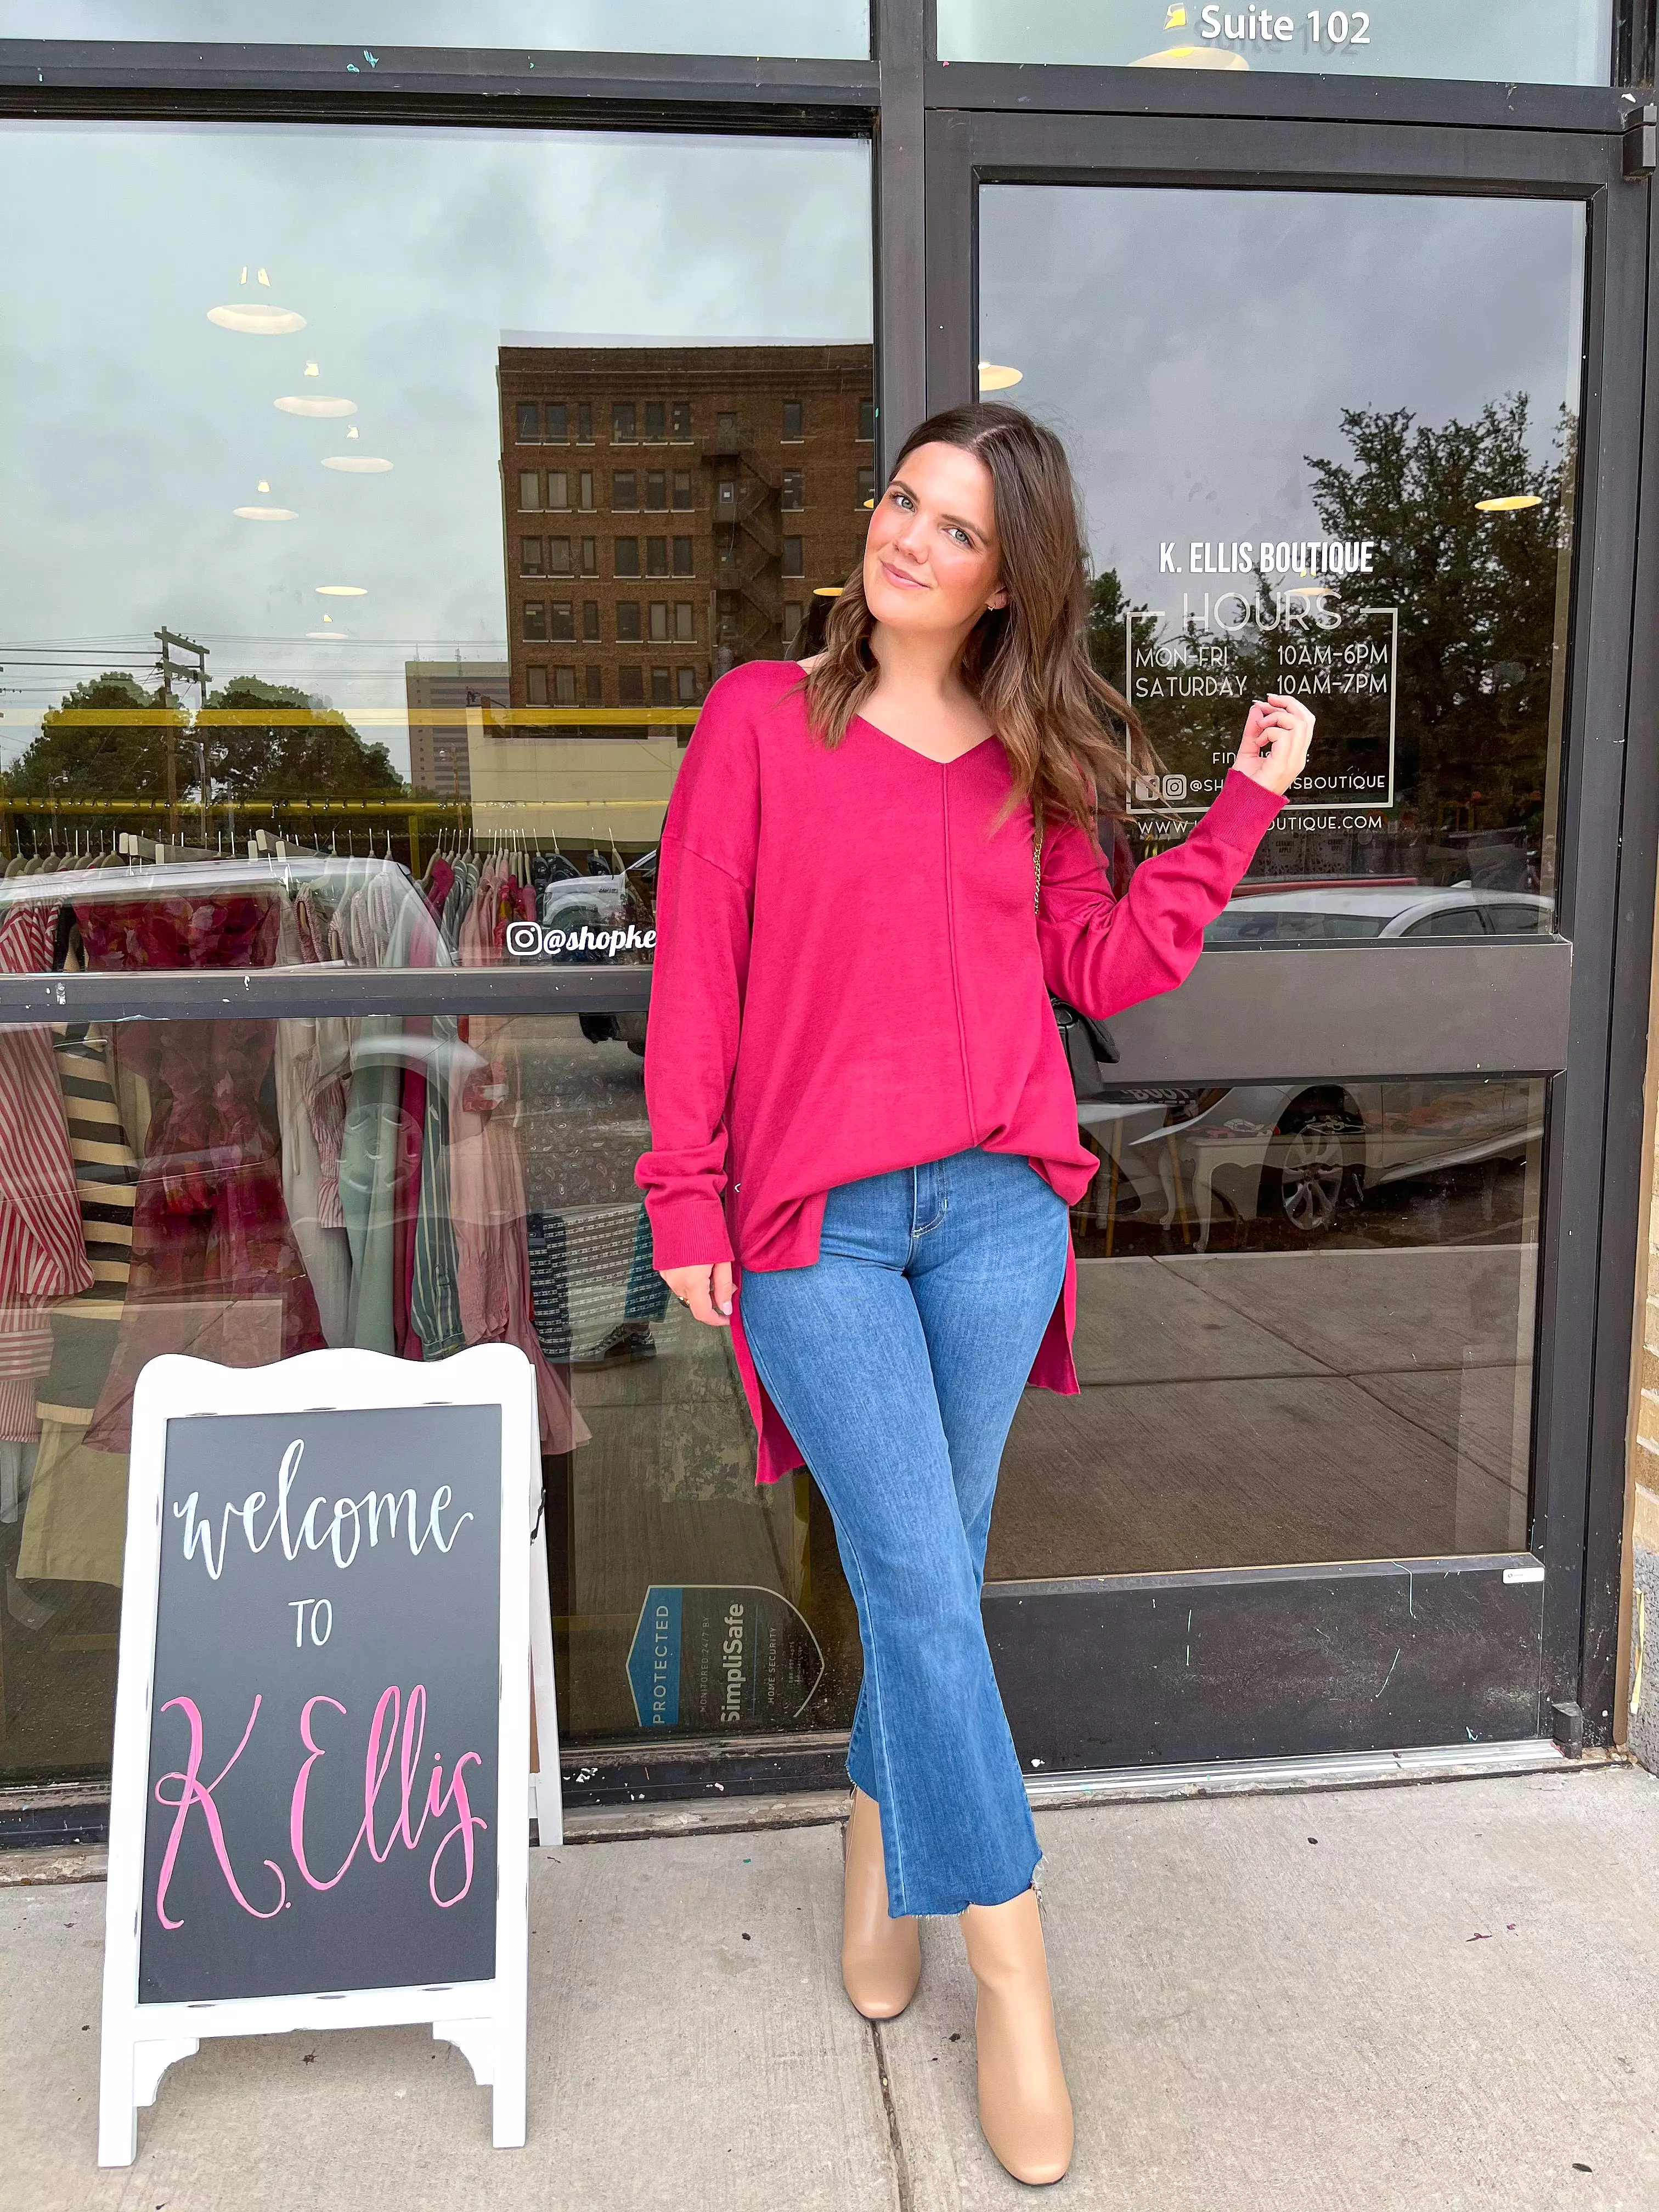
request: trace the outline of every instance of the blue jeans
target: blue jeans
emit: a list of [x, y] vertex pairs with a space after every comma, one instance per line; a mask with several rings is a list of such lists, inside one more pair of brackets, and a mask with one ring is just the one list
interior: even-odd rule
[[1067, 1206], [1023, 1156], [975, 1150], [842, 1185], [829, 1192], [817, 1262], [805, 1268], [742, 1273], [739, 1293], [744, 1332], [760, 1379], [802, 1451], [834, 1518], [843, 1567], [857, 1607], [865, 1665], [848, 1759], [850, 1778], [880, 1805], [890, 1913], [942, 1915], [1007, 1901], [1027, 1888], [1040, 1856], [1022, 1776], [988, 1650], [981, 1607], [986, 1547], [1002, 1449], [1026, 1379], [1063, 1285], [1067, 1249]]

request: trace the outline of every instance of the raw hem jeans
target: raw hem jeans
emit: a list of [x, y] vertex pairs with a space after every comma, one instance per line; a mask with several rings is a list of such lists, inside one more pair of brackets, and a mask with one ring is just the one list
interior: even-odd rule
[[865, 1668], [847, 1762], [852, 1780], [880, 1804], [890, 1913], [942, 1915], [1005, 1902], [1028, 1888], [1040, 1856], [1020, 1770], [988, 1654], [980, 1605], [986, 1547], [1001, 1453], [1024, 1387], [1063, 1285], [1067, 1249], [1066, 1205], [1022, 1156], [975, 1150], [839, 1186], [828, 1194], [818, 1260], [810, 1267], [742, 1273], [739, 1294], [745, 1334], [759, 1377], [802, 1451], [831, 1513], [860, 1626]]

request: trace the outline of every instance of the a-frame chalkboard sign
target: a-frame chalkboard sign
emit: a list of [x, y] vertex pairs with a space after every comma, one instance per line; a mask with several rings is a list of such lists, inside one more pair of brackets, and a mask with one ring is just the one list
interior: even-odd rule
[[530, 1549], [541, 1486], [534, 1374], [516, 1348], [487, 1345], [428, 1366], [355, 1351], [324, 1351], [252, 1371], [165, 1356], [144, 1369], [135, 1394], [111, 1814], [99, 2160], [120, 2166], [136, 2155], [136, 2107], [153, 2102], [161, 2075], [206, 2037], [428, 2022], [493, 2089], [495, 2144], [525, 2142], [530, 1692]]

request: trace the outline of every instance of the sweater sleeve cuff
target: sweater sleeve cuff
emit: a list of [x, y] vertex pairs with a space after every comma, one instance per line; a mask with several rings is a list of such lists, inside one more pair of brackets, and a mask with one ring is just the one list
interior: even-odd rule
[[653, 1265], [659, 1273], [675, 1267], [732, 1261], [733, 1252], [721, 1202], [714, 1194], [688, 1193], [649, 1199], [647, 1208], [653, 1232]]
[[1252, 856], [1260, 841], [1285, 805], [1285, 797], [1273, 793], [1236, 769], [1229, 769], [1221, 788], [1205, 817], [1206, 826], [1224, 842]]

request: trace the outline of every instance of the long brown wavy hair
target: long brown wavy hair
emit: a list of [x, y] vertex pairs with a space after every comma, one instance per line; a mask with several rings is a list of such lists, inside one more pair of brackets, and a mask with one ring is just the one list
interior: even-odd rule
[[[901, 448], [890, 474], [896, 477], [910, 453], [931, 442], [951, 445], [975, 454], [990, 471], [1006, 605], [984, 613], [964, 645], [960, 672], [1005, 749], [1012, 770], [1012, 789], [998, 822], [1029, 798], [1038, 821], [1068, 818], [1091, 832], [1098, 812], [1126, 813], [1132, 775], [1151, 772], [1156, 765], [1146, 732], [1131, 704], [1091, 665], [1087, 644], [1088, 586], [1079, 501], [1065, 449], [1054, 433], [1015, 408], [984, 403], [945, 410], [918, 425]], [[861, 560], [832, 606], [822, 655], [804, 678], [809, 723], [823, 744], [836, 746], [878, 683], [878, 670], [869, 643], [876, 623], [864, 595]]]

